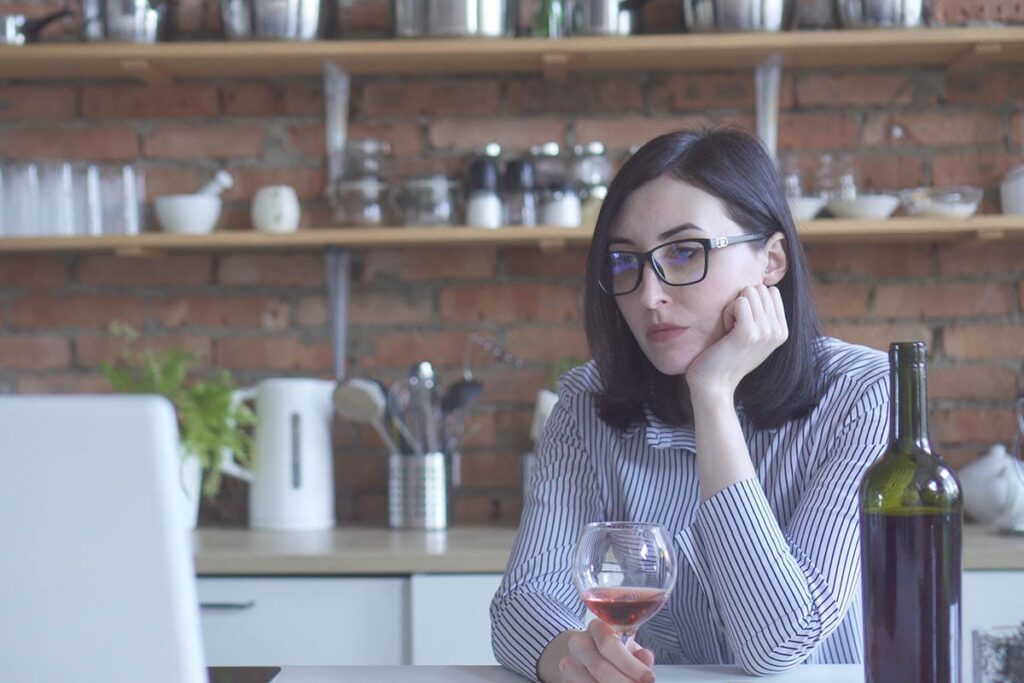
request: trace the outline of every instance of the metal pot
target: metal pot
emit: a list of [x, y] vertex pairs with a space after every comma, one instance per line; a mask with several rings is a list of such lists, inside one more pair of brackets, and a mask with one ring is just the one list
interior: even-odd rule
[[160, 38], [165, 29], [165, 19], [168, 14], [168, 2], [164, 0], [157, 2], [146, 0], [82, 0], [82, 38], [88, 42], [109, 41], [143, 43], [154, 43]]
[[839, 23], [842, 28], [861, 28], [894, 27], [906, 28], [922, 26], [924, 18], [924, 0], [836, 0]]
[[226, 37], [231, 40], [270, 39], [308, 41], [323, 36], [324, 31], [321, 20], [321, 0], [220, 0], [222, 20]]
[[511, 34], [509, 20], [519, 14], [510, 10], [510, 6], [517, 7], [517, 3], [507, 0], [393, 0], [393, 11], [395, 35], [399, 37], [500, 37]]
[[685, 26], [689, 32], [766, 31], [779, 31], [787, 25], [791, 10], [792, 0], [683, 0], [683, 13]]
[[0, 32], [0, 44], [19, 45], [36, 41], [43, 28], [55, 20], [73, 13], [65, 8], [37, 18], [30, 19], [22, 14], [7, 15], [1, 18], [2, 24], [2, 32]]

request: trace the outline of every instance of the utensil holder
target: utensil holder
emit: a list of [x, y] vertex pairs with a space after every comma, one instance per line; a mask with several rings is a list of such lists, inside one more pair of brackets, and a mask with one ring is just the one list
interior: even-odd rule
[[446, 529], [448, 518], [448, 482], [446, 456], [443, 452], [434, 452], [421, 455], [389, 454], [389, 525], [393, 528], [434, 529]]

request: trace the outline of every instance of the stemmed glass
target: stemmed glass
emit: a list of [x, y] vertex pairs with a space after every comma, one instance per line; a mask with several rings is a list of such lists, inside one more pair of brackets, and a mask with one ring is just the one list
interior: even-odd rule
[[674, 585], [676, 573], [675, 557], [670, 553], [665, 530], [657, 524], [633, 522], [601, 522], [584, 525], [573, 551], [572, 566], [573, 578], [582, 601], [595, 616], [613, 629], [620, 637], [624, 645], [628, 645], [640, 626], [656, 614], [667, 600]]

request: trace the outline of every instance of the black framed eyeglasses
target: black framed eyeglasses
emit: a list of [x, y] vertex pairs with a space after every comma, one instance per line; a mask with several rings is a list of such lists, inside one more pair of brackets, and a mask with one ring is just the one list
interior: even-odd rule
[[706, 278], [708, 270], [709, 251], [745, 242], [764, 240], [765, 236], [757, 234], [706, 238], [690, 238], [668, 242], [657, 246], [644, 253], [624, 250], [610, 250], [605, 257], [598, 285], [605, 293], [615, 296], [621, 296], [635, 291], [641, 284], [645, 262], [649, 263], [653, 272], [661, 282], [669, 286], [682, 286], [695, 284]]

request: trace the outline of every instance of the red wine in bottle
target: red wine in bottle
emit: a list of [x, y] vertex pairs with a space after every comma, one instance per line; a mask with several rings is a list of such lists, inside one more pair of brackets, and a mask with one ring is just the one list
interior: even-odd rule
[[927, 430], [926, 381], [926, 346], [923, 342], [893, 343], [890, 348], [890, 443], [882, 458], [867, 470], [860, 488], [861, 549], [865, 683], [961, 683], [961, 624], [960, 619], [962, 499], [958, 480], [952, 470], [932, 451]]

